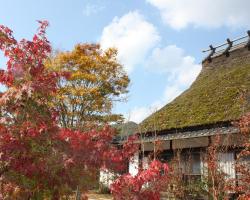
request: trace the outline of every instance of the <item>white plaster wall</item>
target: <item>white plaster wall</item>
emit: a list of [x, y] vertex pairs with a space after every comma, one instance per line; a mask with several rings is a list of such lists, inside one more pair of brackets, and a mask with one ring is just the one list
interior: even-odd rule
[[115, 174], [110, 172], [107, 170], [100, 170], [100, 173], [99, 182], [107, 187], [111, 187], [110, 186], [113, 182], [115, 178]]
[[143, 169], [148, 169], [149, 165], [149, 161], [148, 157], [143, 157], [142, 162]]
[[130, 159], [129, 166], [129, 172], [132, 176], [136, 176], [138, 172], [139, 166], [139, 154], [138, 152]]

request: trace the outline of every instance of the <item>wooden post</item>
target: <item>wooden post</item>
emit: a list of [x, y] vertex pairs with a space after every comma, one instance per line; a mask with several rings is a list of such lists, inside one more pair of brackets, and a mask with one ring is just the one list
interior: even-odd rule
[[76, 198], [74, 199], [78, 200], [81, 200], [81, 193], [79, 189], [79, 186], [77, 186], [76, 194]]

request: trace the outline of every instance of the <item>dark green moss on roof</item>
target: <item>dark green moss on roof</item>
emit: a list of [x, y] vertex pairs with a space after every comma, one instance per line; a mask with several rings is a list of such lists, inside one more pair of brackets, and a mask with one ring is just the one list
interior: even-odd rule
[[[249, 52], [245, 58], [240, 55], [236, 55], [232, 58], [224, 58], [217, 63], [205, 65], [196, 80], [191, 86], [191, 87], [173, 101], [162, 108], [144, 120], [141, 124], [144, 132], [156, 130], [162, 130], [174, 128], [179, 128], [198, 125], [215, 123], [222, 121], [229, 121], [237, 119], [245, 112], [250, 112], [250, 104], [249, 99], [250, 95], [250, 63]], [[246, 53], [244, 49], [244, 57]]]

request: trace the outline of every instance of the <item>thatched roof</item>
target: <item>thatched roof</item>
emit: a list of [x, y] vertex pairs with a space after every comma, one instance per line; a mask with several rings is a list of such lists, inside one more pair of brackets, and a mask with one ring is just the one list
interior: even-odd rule
[[184, 92], [174, 100], [144, 120], [141, 124], [143, 132], [158, 130], [158, 131], [199, 125], [203, 125], [226, 121], [230, 121], [238, 119], [243, 113], [250, 111], [250, 51], [243, 47], [242, 49], [238, 49], [231, 53], [229, 57], [222, 55], [216, 58], [210, 63], [207, 62], [203, 64], [202, 70], [196, 80], [189, 89]]

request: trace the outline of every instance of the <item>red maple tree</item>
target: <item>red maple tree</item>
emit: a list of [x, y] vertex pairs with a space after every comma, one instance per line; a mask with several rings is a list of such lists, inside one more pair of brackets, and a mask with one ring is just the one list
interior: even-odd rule
[[0, 116], [0, 185], [1, 195], [0, 199], [13, 199], [15, 195], [20, 199], [41, 199], [48, 198], [54, 200], [71, 193], [80, 185], [82, 190], [86, 189], [80, 182], [91, 174], [91, 171], [104, 167], [110, 170], [119, 171], [123, 170], [126, 162], [129, 158], [136, 150], [136, 145], [133, 144], [134, 139], [130, 139], [124, 144], [122, 149], [112, 145], [113, 132], [110, 128], [106, 127], [99, 131], [89, 131], [85, 133], [66, 129], [61, 129], [58, 125], [58, 115], [57, 111], [50, 103], [54, 93], [57, 92], [57, 81], [62, 75], [67, 78], [68, 74], [60, 74], [46, 69], [44, 63], [48, 57], [51, 51], [51, 46], [46, 37], [45, 31], [48, 25], [48, 21], [39, 21], [40, 26], [32, 41], [24, 40], [18, 41], [13, 37], [12, 32], [8, 27], [0, 26], [0, 49], [8, 59], [7, 66], [7, 70], [0, 70], [0, 83], [6, 86], [7, 90], [0, 94], [0, 103], [1, 107]]

